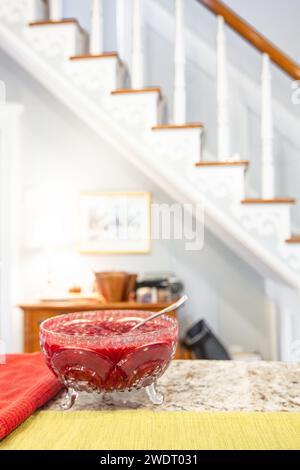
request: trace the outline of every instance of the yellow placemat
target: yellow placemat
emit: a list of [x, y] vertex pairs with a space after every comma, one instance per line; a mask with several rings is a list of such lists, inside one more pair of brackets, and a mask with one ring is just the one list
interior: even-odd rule
[[79, 411], [73, 412], [41, 411], [36, 413], [31, 417], [9, 436], [0, 443], [0, 450], [63, 449], [97, 450], [130, 449], [158, 450], [219, 449], [300, 449], [300, 413], [251, 413], [245, 412], [237, 413], [203, 412], [155, 412], [138, 410], [130, 411]]

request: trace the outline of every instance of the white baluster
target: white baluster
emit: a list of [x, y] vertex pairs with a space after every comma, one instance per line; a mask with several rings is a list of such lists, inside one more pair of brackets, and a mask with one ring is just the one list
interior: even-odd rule
[[125, 62], [130, 63], [131, 57], [130, 45], [131, 31], [131, 23], [132, 19], [130, 10], [124, 0], [116, 0], [116, 22], [117, 48], [118, 54], [121, 60]]
[[27, 0], [26, 5], [26, 20], [28, 23], [33, 22], [34, 22], [38, 19], [37, 16], [36, 0]]
[[103, 41], [103, 0], [93, 0], [92, 3], [91, 24], [90, 41], [90, 53], [94, 55], [102, 54], [104, 50]]
[[272, 84], [270, 64], [270, 59], [268, 54], [263, 54], [261, 86], [262, 86], [261, 95], [261, 134], [262, 156], [262, 197], [265, 199], [273, 199], [275, 191], [275, 175], [274, 168], [273, 145], [273, 126], [272, 103]]
[[141, 0], [133, 0], [133, 20], [132, 43], [132, 63], [131, 78], [132, 88], [137, 89], [143, 88], [144, 84], [144, 65], [143, 44], [142, 9]]
[[57, 20], [61, 20], [63, 16], [63, 5], [62, 0], [49, 0], [49, 12], [50, 20], [56, 21]]
[[175, 41], [175, 49], [174, 60], [175, 68], [174, 91], [174, 124], [184, 124], [186, 121], [186, 88], [185, 65], [185, 49], [184, 26], [184, 0], [176, 0], [176, 18]]
[[219, 16], [218, 21], [217, 48], [217, 88], [218, 120], [218, 161], [227, 161], [230, 157], [230, 133], [229, 118], [228, 95], [227, 61], [226, 52], [226, 40], [224, 22], [223, 17]]

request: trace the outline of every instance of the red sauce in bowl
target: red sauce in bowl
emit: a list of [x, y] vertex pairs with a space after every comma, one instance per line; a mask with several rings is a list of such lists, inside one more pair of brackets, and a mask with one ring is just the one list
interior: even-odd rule
[[150, 312], [124, 311], [97, 311], [62, 315], [47, 320], [40, 326], [40, 343], [48, 365], [62, 382], [68, 387], [72, 387], [77, 390], [96, 391], [130, 390], [150, 385], [165, 371], [173, 356], [176, 348], [178, 329], [177, 320], [165, 316], [160, 317], [143, 325], [134, 331], [130, 331], [138, 320], [150, 316]]

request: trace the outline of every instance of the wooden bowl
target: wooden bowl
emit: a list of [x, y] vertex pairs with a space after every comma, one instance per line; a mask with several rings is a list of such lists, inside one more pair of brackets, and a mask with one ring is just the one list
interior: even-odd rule
[[129, 295], [132, 290], [134, 290], [137, 275], [124, 272], [99, 272], [95, 273], [96, 281], [97, 288], [100, 294], [104, 297], [107, 302], [119, 302], [128, 300]]

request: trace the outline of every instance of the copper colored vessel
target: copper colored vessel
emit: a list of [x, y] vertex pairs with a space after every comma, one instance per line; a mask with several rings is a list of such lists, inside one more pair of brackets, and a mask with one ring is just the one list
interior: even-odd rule
[[97, 288], [99, 292], [104, 298], [107, 302], [117, 302], [128, 301], [130, 293], [134, 291], [136, 282], [137, 275], [124, 272], [95, 272], [96, 282]]

